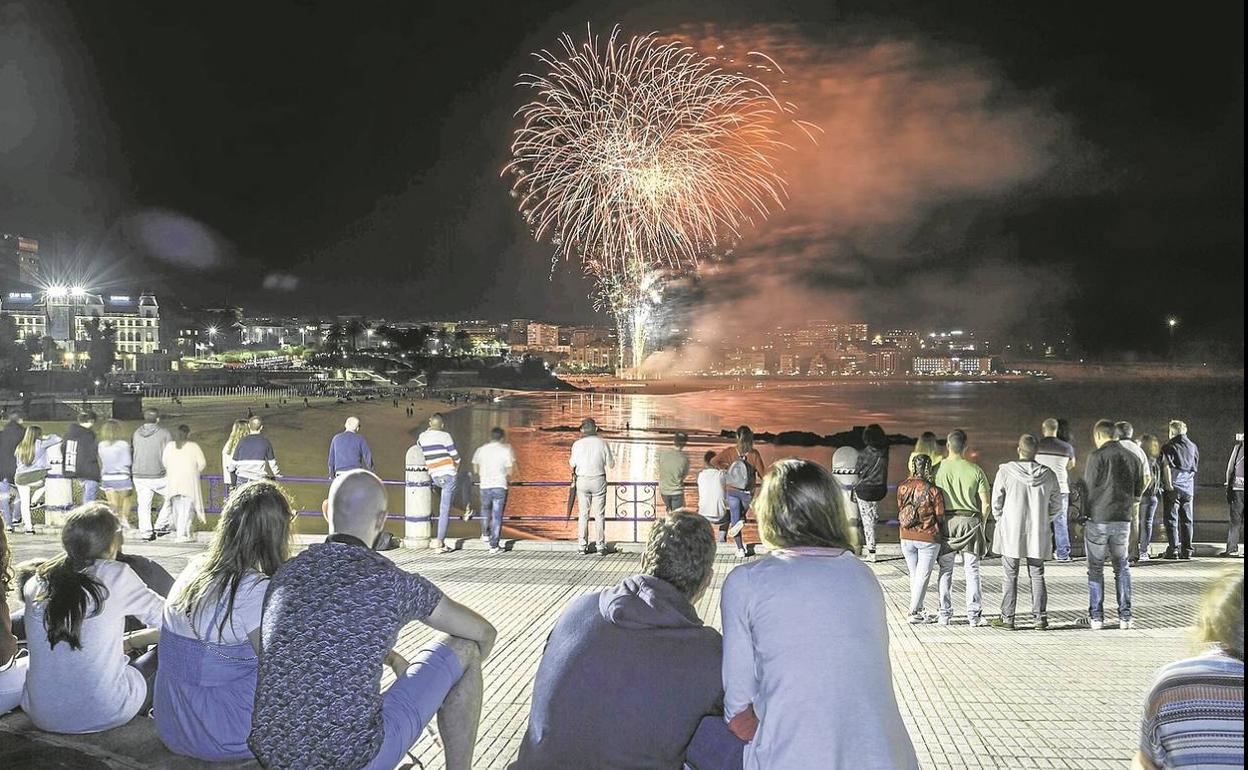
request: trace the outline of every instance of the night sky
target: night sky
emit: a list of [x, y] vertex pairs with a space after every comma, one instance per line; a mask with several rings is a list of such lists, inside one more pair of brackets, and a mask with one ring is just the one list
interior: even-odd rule
[[[650, 3], [206, 3], [0, 1], [0, 230], [34, 235], [95, 283], [146, 284], [191, 304], [232, 301], [256, 311], [365, 312], [401, 316], [537, 316], [569, 321], [594, 319], [586, 282], [566, 267], [550, 277], [550, 248], [532, 242], [500, 176], [522, 93], [512, 86], [536, 49], [553, 45], [557, 34], [620, 24], [629, 34], [657, 30], [687, 37], [765, 38], [788, 57], [807, 115], [830, 131], [819, 147], [798, 149], [791, 210], [746, 237], [740, 258], [706, 281], [691, 312], [714, 322], [731, 296], [736, 315], [783, 303], [815, 316], [854, 315], [897, 326], [973, 323], [997, 334], [1055, 335], [1068, 326], [1085, 349], [1095, 352], [1158, 352], [1165, 347], [1164, 318], [1175, 314], [1187, 341], [1218, 345], [1243, 360], [1243, 5], [1235, 3], [1177, 5], [1160, 14], [1132, 3], [1004, 3], [997, 1]], [[751, 260], [773, 259], [789, 273], [755, 286]], [[900, 145], [916, 156], [903, 169], [889, 168]], [[800, 302], [782, 302], [781, 293], [799, 288]], [[845, 163], [876, 152], [881, 163]]]

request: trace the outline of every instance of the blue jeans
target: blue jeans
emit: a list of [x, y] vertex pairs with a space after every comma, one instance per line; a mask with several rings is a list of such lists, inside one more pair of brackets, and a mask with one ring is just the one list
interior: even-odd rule
[[1085, 543], [1087, 554], [1087, 568], [1089, 592], [1089, 617], [1094, 620], [1103, 620], [1104, 581], [1104, 566], [1107, 558], [1111, 561], [1114, 571], [1119, 619], [1124, 621], [1132, 619], [1131, 604], [1131, 585], [1128, 546], [1131, 522], [1097, 522], [1087, 521], [1085, 525]]
[[498, 548], [504, 511], [508, 492], [507, 488], [482, 488], [480, 492], [482, 521], [482, 536], [488, 536], [491, 548]]
[[441, 541], [445, 539], [449, 523], [449, 516], [457, 485], [457, 478], [453, 475], [446, 475], [432, 479], [432, 485], [440, 490], [439, 501], [439, 511], [437, 531], [437, 540]]
[[1057, 559], [1068, 559], [1071, 555], [1071, 546], [1068, 521], [1069, 493], [1060, 493], [1061, 509], [1059, 514], [1054, 518], [1053, 523], [1055, 554]]
[[80, 505], [84, 505], [91, 502], [95, 501], [98, 496], [99, 481], [91, 479], [78, 479], [77, 481], [81, 484], [82, 492], [82, 499]]
[[685, 497], [683, 491], [675, 494], [662, 494], [661, 496], [667, 513], [671, 513], [685, 507]]
[[1140, 529], [1137, 556], [1141, 556], [1147, 553], [1151, 543], [1156, 511], [1159, 505], [1159, 500], [1156, 495], [1146, 496], [1141, 498], [1140, 513]]
[[910, 578], [910, 598], [909, 613], [912, 615], [924, 612], [924, 601], [932, 573], [936, 569], [941, 548], [940, 543], [911, 540], [903, 537], [900, 541], [901, 551], [906, 562]]
[[[730, 525], [742, 520], [751, 503], [752, 497], [750, 492], [743, 490], [730, 489], [727, 492], [727, 499], [730, 515]], [[735, 536], [734, 541], [738, 549], [744, 548], [743, 536], [739, 534]]]
[[1165, 494], [1165, 522], [1168, 544], [1167, 552], [1189, 555], [1193, 552], [1194, 529], [1193, 506], [1193, 493], [1177, 490]]
[[730, 731], [722, 716], [705, 716], [700, 722], [686, 750], [685, 767], [694, 770], [741, 770], [743, 766], [743, 752], [746, 744]]
[[11, 509], [10, 498], [12, 483], [8, 480], [0, 480], [0, 517], [5, 525], [10, 525], [15, 523], [21, 519], [20, 497], [16, 502]]

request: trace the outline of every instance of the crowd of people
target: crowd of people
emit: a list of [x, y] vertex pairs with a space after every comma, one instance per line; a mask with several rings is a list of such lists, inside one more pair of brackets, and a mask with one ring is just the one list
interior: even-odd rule
[[[386, 518], [386, 495], [355, 417], [329, 443], [328, 539], [290, 557], [295, 506], [277, 483], [278, 461], [257, 417], [237, 422], [222, 452], [223, 472], [232, 487], [206, 550], [176, 578], [122, 550], [128, 492], [137, 491], [139, 532], [154, 537], [164, 515], [176, 528], [203, 509], [180, 470], [203, 472], [205, 458], [183, 425], [171, 436], [153, 409], [129, 440], [106, 422], [95, 440], [95, 415], [83, 414], [63, 437], [49, 437], [18, 419], [17, 465], [56, 451], [65, 475], [77, 473], [85, 500], [64, 520], [58, 557], [13, 566], [0, 531], [0, 590], [15, 589], [23, 607], [0, 615], [0, 713], [20, 706], [39, 729], [64, 733], [103, 732], [150, 712], [164, 745], [176, 753], [213, 762], [257, 757], [268, 768], [394, 768], [435, 718], [447, 768], [471, 768], [483, 697], [482, 669], [497, 635], [487, 619], [375, 552]], [[893, 691], [884, 594], [871, 568], [876, 505], [888, 495], [888, 442], [880, 426], [869, 426], [849, 484], [819, 463], [789, 458], [765, 467], [747, 425], [731, 447], [703, 455], [697, 510], [686, 508], [687, 437], [678, 433], [660, 459], [659, 490], [668, 513], [651, 528], [638, 575], [569, 603], [550, 632], [534, 681], [528, 725], [512, 767], [806, 768], [813, 767], [916, 768], [916, 754]], [[1140, 515], [1150, 492], [1164, 500], [1169, 546], [1160, 558], [1192, 558], [1191, 509], [1199, 453], [1181, 421], [1171, 422], [1164, 446], [1145, 435], [1135, 449], [1130, 424], [1101, 420], [1091, 430], [1095, 449], [1080, 461], [1057, 420], [1046, 420], [1040, 438], [1026, 433], [992, 479], [971, 459], [965, 431], [920, 437], [896, 492], [902, 551], [911, 576], [910, 623], [951, 623], [954, 566], [962, 562], [969, 625], [1015, 628], [1018, 571], [1028, 566], [1034, 628], [1048, 627], [1044, 562], [1075, 558], [1058, 530], [1080, 529], [1088, 567], [1089, 611], [1083, 626], [1104, 627], [1104, 565], [1114, 567], [1119, 628], [1132, 628], [1130, 561], [1147, 558], [1152, 526]], [[1147, 698], [1136, 763], [1141, 768], [1243, 763], [1243, 575], [1240, 569], [1213, 586], [1199, 614], [1202, 654], [1161, 669]], [[568, 458], [580, 512], [577, 541], [585, 553], [605, 551], [606, 476], [615, 455], [588, 418]], [[497, 549], [508, 478], [516, 472], [515, 455], [498, 427], [470, 460], [483, 491], [483, 536]], [[769, 552], [730, 571], [721, 591], [722, 634], [706, 626], [694, 606], [711, 584], [718, 539], [738, 538], [750, 513]], [[442, 553], [461, 457], [441, 415], [416, 439], [440, 499], [437, 545]], [[983, 558], [1001, 556], [1004, 588], [999, 618], [985, 619], [979, 577]], [[400, 630], [418, 621], [442, 634], [409, 657], [396, 650]], [[1227, 500], [1242, 507], [1242, 444], [1228, 465]], [[924, 601], [933, 571], [938, 575], [938, 612], [927, 614]], [[167, 501], [153, 524], [153, 495]], [[392, 671], [394, 683], [382, 691], [382, 670]], [[21, 524], [29, 506], [5, 517]]]

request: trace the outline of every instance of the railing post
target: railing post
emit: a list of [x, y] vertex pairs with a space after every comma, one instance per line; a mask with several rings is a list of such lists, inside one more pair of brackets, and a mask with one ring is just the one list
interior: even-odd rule
[[431, 536], [432, 488], [430, 475], [426, 467], [424, 454], [419, 445], [414, 444], [407, 451], [405, 458], [405, 505], [404, 509], [405, 521], [405, 539], [412, 541], [428, 540]]

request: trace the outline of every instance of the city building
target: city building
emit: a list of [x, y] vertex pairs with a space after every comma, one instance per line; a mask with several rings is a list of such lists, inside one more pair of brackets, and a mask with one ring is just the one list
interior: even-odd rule
[[560, 346], [560, 326], [535, 322], [530, 322], [527, 328], [526, 339], [525, 343], [530, 351], [547, 350], [554, 350]]
[[62, 361], [45, 363], [71, 366], [85, 359], [89, 339], [85, 325], [93, 319], [115, 329], [117, 359], [125, 369], [137, 369], [139, 356], [156, 354], [161, 348], [159, 305], [154, 294], [97, 294], [80, 287], [54, 286], [42, 291], [8, 291], [0, 301], [0, 313], [13, 319], [19, 340], [50, 338], [65, 357]]
[[508, 325], [507, 343], [512, 346], [519, 345], [528, 345], [528, 340], [527, 334], [529, 325], [533, 322], [532, 319], [522, 318], [511, 319], [511, 321]]
[[0, 234], [0, 287], [7, 291], [31, 287], [38, 283], [41, 275], [41, 262], [39, 254], [39, 242], [34, 239], [12, 234]]
[[988, 356], [969, 356], [925, 355], [927, 354], [914, 357], [912, 364], [913, 373], [921, 375], [989, 375], [997, 369], [995, 360]]
[[877, 332], [871, 338], [871, 346], [892, 346], [903, 352], [916, 352], [922, 348], [922, 336], [917, 330], [901, 329], [890, 329]]

